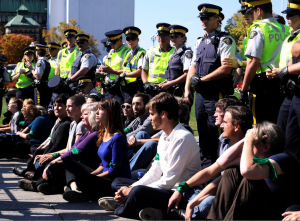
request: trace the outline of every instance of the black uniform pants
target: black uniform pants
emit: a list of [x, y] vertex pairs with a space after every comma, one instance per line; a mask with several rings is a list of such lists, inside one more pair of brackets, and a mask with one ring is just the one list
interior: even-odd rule
[[44, 84], [38, 87], [34, 88], [34, 97], [35, 105], [40, 105], [46, 108], [47, 111], [48, 107], [48, 106], [50, 102], [52, 94], [51, 90], [45, 85]]
[[133, 98], [134, 95], [138, 93], [138, 85], [137, 81], [130, 83], [124, 86], [121, 86], [121, 89], [124, 93], [124, 100], [125, 100], [129, 97]]
[[286, 96], [280, 108], [277, 121], [277, 125], [281, 127], [284, 131], [285, 132], [286, 132], [287, 122], [289, 114], [289, 111], [292, 104], [292, 99], [291, 99], [287, 97]]

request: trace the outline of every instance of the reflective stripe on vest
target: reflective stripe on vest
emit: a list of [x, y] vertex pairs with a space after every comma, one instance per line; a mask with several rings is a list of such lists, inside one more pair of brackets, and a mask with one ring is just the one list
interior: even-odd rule
[[74, 61], [80, 54], [80, 52], [77, 47], [76, 45], [75, 48], [72, 53], [65, 53], [69, 50], [66, 48], [61, 50], [58, 55], [58, 59], [60, 67], [60, 77], [63, 78], [67, 78], [70, 72], [71, 72], [71, 68]]
[[265, 72], [268, 68], [267, 66], [269, 66], [274, 65], [276, 68], [279, 67], [280, 55], [281, 47], [286, 37], [290, 35], [289, 31], [290, 27], [287, 26], [276, 22], [271, 22], [264, 20], [260, 21], [257, 21], [253, 22], [253, 24], [248, 30], [247, 36], [250, 36], [250, 32], [253, 27], [258, 26], [261, 30], [264, 36], [264, 47], [260, 61], [260, 64], [256, 72], [257, 74]]
[[154, 83], [160, 83], [166, 80], [165, 77], [165, 72], [168, 66], [168, 62], [174, 50], [174, 46], [170, 51], [166, 52], [160, 52], [160, 46], [155, 46], [149, 50], [149, 69], [148, 78], [147, 82]]
[[[114, 70], [122, 70], [123, 68], [123, 63], [125, 56], [130, 49], [130, 48], [124, 45], [123, 45], [119, 52], [113, 52], [113, 53], [108, 55], [107, 60], [106, 58], [105, 63], [108, 67], [109, 66]], [[117, 75], [109, 73], [108, 73], [105, 79], [106, 83], [108, 79], [113, 80], [115, 79]]]
[[295, 42], [296, 42], [300, 35], [300, 33], [298, 33], [297, 36], [293, 37], [295, 38], [289, 42], [288, 42], [291, 37], [290, 35], [284, 42], [282, 46], [280, 57], [280, 59], [279, 68], [283, 68], [287, 66], [288, 66], [289, 61], [292, 59], [291, 50], [292, 52], [292, 47], [294, 43]]
[[[24, 74], [20, 74], [20, 75], [17, 81], [16, 86], [16, 87], [21, 89], [24, 88], [28, 87], [32, 85], [32, 80], [29, 78]], [[18, 73], [19, 68], [24, 69], [24, 67], [27, 73], [30, 70], [24, 66], [24, 62], [19, 62], [17, 65], [16, 69], [16, 73]], [[34, 63], [32, 63], [32, 67], [34, 67]]]
[[[132, 59], [131, 62], [126, 65], [126, 67], [123, 67], [123, 70], [127, 73], [133, 72], [139, 69], [138, 68], [137, 66], [140, 58], [141, 54], [144, 54], [145, 56], [146, 51], [144, 49], [140, 48], [137, 53]], [[125, 77], [127, 83], [131, 83], [136, 81], [138, 79], [134, 77]], [[125, 65], [131, 53], [131, 51], [129, 50], [124, 59], [124, 63]], [[124, 85], [124, 81], [122, 84]], [[130, 67], [131, 64], [131, 69]]]
[[55, 60], [50, 59], [48, 60], [51, 66], [51, 68], [48, 78], [49, 81], [55, 74], [55, 69], [57, 66], [56, 60], [54, 59]]

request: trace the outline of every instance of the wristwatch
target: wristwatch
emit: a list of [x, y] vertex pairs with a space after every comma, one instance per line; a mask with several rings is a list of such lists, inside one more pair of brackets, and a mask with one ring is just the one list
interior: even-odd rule
[[238, 61], [238, 67], [241, 68], [243, 67], [243, 62], [242, 61]]
[[126, 72], [122, 73], [122, 77], [126, 77], [126, 73], [124, 73]]

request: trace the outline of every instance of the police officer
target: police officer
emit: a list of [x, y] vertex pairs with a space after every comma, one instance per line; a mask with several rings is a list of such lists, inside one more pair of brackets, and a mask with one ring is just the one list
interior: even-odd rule
[[[292, 28], [289, 36], [285, 40], [282, 46], [280, 57], [279, 67], [272, 70], [267, 70], [267, 74], [268, 78], [279, 77], [280, 80], [285, 92], [285, 98], [280, 108], [277, 123], [286, 133], [286, 149], [292, 152], [300, 159], [300, 136], [299, 138], [300, 130], [300, 100], [299, 71], [300, 69], [299, 58], [296, 53], [292, 54], [292, 49], [299, 52], [300, 20], [300, 0], [290, 0], [288, 3], [287, 9], [281, 12], [286, 14], [287, 24]], [[293, 55], [298, 57], [298, 59], [292, 57]]]
[[25, 65], [30, 71], [32, 78], [33, 76], [34, 82], [34, 97], [35, 105], [39, 105], [43, 106], [47, 108], [52, 94], [50, 92], [47, 87], [48, 79], [51, 70], [51, 66], [50, 64], [45, 57], [47, 48], [47, 46], [39, 44], [36, 44], [36, 52], [37, 62], [34, 68], [32, 67], [30, 62], [26, 62]]
[[243, 84], [240, 93], [240, 100], [247, 103], [248, 89], [250, 85], [250, 90], [253, 94], [253, 99], [250, 105], [251, 110], [252, 110], [255, 123], [267, 120], [276, 123], [280, 106], [282, 101], [281, 97], [279, 79], [267, 80], [265, 72], [270, 67], [274, 68], [279, 66], [279, 60], [282, 43], [289, 34], [289, 27], [279, 24], [276, 19], [272, 17], [272, 5], [271, 0], [258, 1], [248, 0], [244, 0], [248, 7], [247, 13], [249, 13], [254, 21], [252, 26], [248, 30], [248, 36], [249, 38], [245, 55], [248, 59]]
[[121, 78], [118, 76], [123, 73], [123, 63], [125, 56], [128, 52], [130, 50], [127, 46], [123, 44], [122, 39], [122, 35], [123, 31], [118, 29], [119, 30], [115, 30], [107, 32], [105, 34], [107, 38], [107, 45], [110, 45], [112, 49], [105, 60], [104, 65], [100, 65], [100, 71], [107, 74], [105, 78], [105, 83], [102, 84], [104, 91], [104, 95], [105, 99], [112, 98], [116, 100], [121, 104], [124, 99], [122, 93], [120, 89]]
[[170, 24], [166, 23], [159, 23], [156, 25], [158, 37], [157, 38], [159, 45], [148, 49], [148, 50], [144, 58], [142, 70], [142, 80], [144, 84], [144, 88], [145, 92], [151, 96], [154, 96], [160, 93], [160, 88], [159, 84], [166, 80], [165, 72], [168, 66], [168, 62], [174, 50], [174, 47], [171, 47], [170, 42], [171, 38], [170, 37], [170, 32], [169, 28]]
[[141, 78], [142, 66], [144, 56], [146, 52], [145, 50], [138, 45], [139, 39], [139, 35], [141, 34], [141, 30], [138, 28], [133, 26], [129, 26], [123, 29], [123, 31], [126, 37], [126, 42], [130, 49], [126, 55], [124, 59], [123, 66], [123, 73], [119, 76], [126, 79], [122, 81], [122, 85], [121, 88], [124, 93], [124, 99], [127, 99], [129, 97], [133, 97], [138, 91], [140, 82], [142, 86]]
[[64, 31], [65, 38], [66, 36], [67, 47], [60, 50], [57, 56], [57, 66], [55, 74], [60, 76], [61, 78], [66, 79], [67, 79], [69, 74], [71, 71], [72, 65], [76, 58], [80, 55], [80, 50], [79, 52], [78, 48], [75, 43], [75, 36], [77, 33], [77, 31], [73, 29], [68, 29]]
[[79, 57], [77, 57], [73, 63], [72, 68], [67, 80], [68, 83], [72, 83], [73, 85], [71, 86], [72, 94], [73, 95], [75, 94], [77, 90], [76, 81], [79, 77], [84, 76], [90, 77], [94, 83], [95, 79], [95, 73], [97, 66], [97, 59], [95, 55], [91, 52], [89, 44], [89, 35], [83, 34], [78, 34], [74, 37], [76, 38], [76, 43], [81, 54]]
[[[107, 52], [108, 54], [112, 48], [111, 47], [111, 46], [106, 44], [107, 40], [107, 38], [105, 38], [101, 40], [101, 42], [103, 45], [103, 50]], [[105, 63], [105, 58], [106, 60], [107, 56], [106, 54], [103, 58], [103, 63]]]
[[188, 73], [185, 88], [185, 98], [189, 100], [192, 95], [190, 89], [191, 83], [196, 90], [196, 96], [195, 107], [199, 140], [200, 151], [203, 168], [207, 167], [217, 159], [218, 137], [218, 129], [215, 125], [215, 120], [213, 116], [215, 111], [215, 103], [225, 95], [233, 93], [232, 82], [232, 68], [221, 65], [223, 60], [230, 55], [231, 57], [235, 58], [236, 50], [236, 44], [233, 38], [228, 33], [219, 31], [219, 15], [222, 9], [221, 7], [210, 4], [202, 4], [197, 7], [200, 12], [199, 16], [205, 33], [204, 37], [198, 38], [196, 44], [191, 67]]
[[10, 83], [10, 79], [6, 69], [4, 66], [4, 63], [7, 62], [7, 57], [4, 55], [0, 53], [0, 98], [1, 96], [0, 105], [0, 115], [1, 117], [2, 107], [2, 103], [4, 95], [4, 87], [8, 85]]
[[85, 97], [86, 99], [90, 94], [94, 94], [96, 95], [100, 98], [102, 98], [102, 97], [94, 87], [94, 83], [92, 78], [87, 76], [82, 76], [77, 79], [77, 84], [81, 95], [82, 93]]
[[12, 76], [12, 81], [17, 83], [16, 84], [17, 89], [16, 96], [18, 98], [20, 98], [24, 100], [28, 98], [34, 99], [34, 89], [32, 85], [33, 80], [27, 74], [31, 75], [30, 71], [29, 69], [25, 67], [25, 62], [30, 62], [32, 67], [34, 67], [33, 58], [34, 60], [35, 47], [27, 47], [22, 50], [23, 54], [22, 62], [18, 62], [11, 76]]
[[186, 34], [189, 30], [185, 27], [180, 25], [170, 25], [169, 27], [172, 47], [174, 45], [174, 50], [169, 60], [167, 70], [166, 68], [165, 76], [166, 80], [159, 84], [161, 91], [167, 91], [175, 96], [182, 97], [184, 93], [184, 88], [187, 74], [191, 64], [193, 53], [190, 49], [187, 48], [185, 44], [187, 39]]
[[48, 79], [49, 81], [55, 74], [55, 70], [57, 66], [57, 58], [58, 52], [59, 52], [61, 48], [60, 44], [53, 42], [48, 42], [47, 46], [51, 57], [48, 60], [49, 64], [50, 62], [51, 68], [51, 69]]

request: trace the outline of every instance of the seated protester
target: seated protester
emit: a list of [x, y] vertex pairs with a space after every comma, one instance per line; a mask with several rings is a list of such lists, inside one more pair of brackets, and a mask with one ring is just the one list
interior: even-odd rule
[[9, 102], [8, 105], [8, 112], [9, 110], [12, 114], [12, 118], [9, 124], [4, 125], [0, 126], [0, 133], [10, 133], [14, 134], [20, 130], [21, 128], [17, 125], [17, 121], [19, 120], [21, 116], [22, 100], [18, 98], [14, 97], [12, 97]]
[[[91, 168], [96, 169], [100, 163], [100, 159], [96, 153], [98, 149], [97, 143], [97, 131], [98, 125], [95, 118], [97, 109], [97, 103], [93, 103], [89, 104], [82, 104], [82, 125], [87, 129], [79, 138], [71, 148], [71, 149], [62, 155], [60, 153], [61, 151], [52, 154], [54, 160], [51, 161], [44, 170], [42, 176], [38, 178], [37, 182], [33, 186], [37, 187], [38, 191], [44, 194], [49, 194], [62, 193], [66, 182], [65, 169], [64, 164], [70, 161], [80, 162], [85, 165]], [[67, 180], [71, 178], [68, 176]]]
[[[22, 111], [21, 110], [22, 117], [17, 121], [17, 125], [22, 129], [24, 129], [31, 123], [30, 121], [26, 121], [24, 118]], [[23, 104], [22, 108], [23, 108], [30, 104], [35, 105], [33, 100], [31, 98], [27, 98], [29, 99], [25, 99], [23, 102]]]
[[86, 102], [86, 103], [90, 103], [99, 102], [101, 100], [101, 96], [100, 98], [97, 94], [91, 94], [87, 97]]
[[99, 125], [98, 146], [99, 144], [98, 155], [102, 161], [100, 165], [96, 170], [80, 163], [76, 161], [70, 161], [65, 164], [66, 171], [67, 183], [72, 189], [63, 193], [63, 197], [66, 201], [73, 202], [91, 200], [96, 200], [104, 196], [113, 196], [114, 194], [111, 188], [111, 184], [114, 179], [118, 177], [130, 178], [130, 172], [129, 163], [127, 155], [127, 144], [125, 135], [123, 131], [124, 129], [121, 117], [121, 110], [120, 105], [115, 99], [108, 99], [98, 102], [98, 109], [96, 113], [96, 121]]
[[[146, 172], [145, 168], [148, 168], [152, 160], [155, 156], [157, 152], [157, 145], [160, 137], [163, 132], [161, 129], [160, 131], [151, 137], [146, 132], [142, 131], [140, 131], [137, 135], [137, 137], [142, 137], [145, 139], [136, 139], [134, 144], [131, 145], [137, 146], [139, 145], [141, 146], [138, 151], [130, 160], [130, 166], [132, 173], [132, 179], [133, 179], [137, 178], [136, 174], [138, 173], [136, 172]], [[185, 99], [181, 98], [176, 98], [178, 102], [179, 108], [179, 122], [188, 130], [193, 134], [195, 133], [193, 131], [188, 124], [190, 119], [190, 109], [189, 104]], [[144, 168], [143, 170], [140, 169]]]
[[143, 93], [139, 93], [134, 95], [132, 103], [133, 112], [136, 119], [131, 122], [124, 130], [126, 134], [128, 142], [128, 157], [130, 157], [135, 153], [137, 152], [140, 147], [141, 146], [133, 146], [133, 142], [134, 143], [136, 139], [145, 139], [145, 137], [141, 137], [137, 136], [138, 132], [142, 131], [146, 132], [149, 136], [152, 136], [156, 131], [154, 130], [150, 120], [149, 119], [149, 112], [146, 106], [149, 100], [149, 96]]
[[[251, 220], [265, 219], [280, 220], [282, 213], [290, 206], [299, 203], [300, 192], [299, 188], [300, 180], [299, 174], [300, 170], [299, 162], [295, 156], [287, 152], [284, 152], [285, 146], [285, 138], [283, 130], [277, 125], [269, 122], [263, 122], [256, 125], [256, 128], [248, 130], [244, 140], [243, 145], [237, 145], [237, 148], [230, 147], [216, 162], [220, 167], [225, 168], [232, 167], [225, 171], [219, 184], [214, 200], [207, 218], [215, 220], [253, 219]], [[237, 165], [236, 168], [231, 166]]]
[[125, 119], [124, 126], [125, 128], [135, 119], [132, 107], [132, 98], [130, 97], [128, 97], [121, 106], [122, 107], [123, 115]]
[[[28, 160], [27, 164], [28, 164], [26, 169], [19, 168], [15, 168], [13, 172], [17, 175], [24, 176], [28, 178], [33, 178], [33, 174], [37, 178], [42, 175], [38, 173], [38, 167], [35, 167], [34, 163], [38, 158], [42, 156], [41, 154], [45, 153], [45, 150], [50, 149], [58, 150], [63, 148], [67, 145], [69, 128], [72, 120], [68, 117], [67, 113], [66, 108], [67, 97], [62, 94], [55, 98], [54, 103], [54, 112], [58, 119], [51, 131], [50, 138], [48, 137], [45, 141], [46, 142], [50, 139], [49, 143], [44, 143], [43, 146], [35, 150], [32, 157]], [[31, 171], [29, 176], [27, 175], [27, 171]], [[31, 147], [31, 151], [34, 149]], [[37, 174], [33, 173], [37, 172]]]
[[92, 78], [87, 76], [82, 76], [77, 79], [77, 84], [80, 92], [78, 93], [84, 96], [86, 98], [91, 94], [93, 94], [98, 95], [101, 99], [102, 97], [102, 95], [98, 93], [98, 91], [94, 88], [94, 84]]
[[156, 157], [150, 169], [139, 181], [123, 178], [116, 178], [112, 184], [112, 188], [116, 193], [115, 198], [107, 197], [99, 199], [99, 205], [105, 209], [114, 210], [116, 215], [131, 218], [152, 219], [162, 219], [163, 215], [162, 211], [166, 213], [168, 201], [173, 192], [182, 181], [188, 179], [201, 169], [199, 147], [193, 135], [178, 122], [179, 114], [179, 109], [177, 100], [169, 93], [163, 92], [151, 99], [148, 105], [149, 106], [150, 118], [154, 129], [160, 129], [164, 131], [159, 140]]
[[[24, 108], [22, 108], [22, 112], [25, 119], [25, 120], [29, 120], [27, 114], [32, 120], [32, 115], [36, 115], [38, 114], [41, 116], [37, 116], [22, 132], [19, 131], [15, 134], [19, 136], [18, 137], [22, 138], [22, 141], [18, 142], [15, 147], [15, 153], [17, 157], [22, 158], [28, 158], [28, 154], [30, 153], [30, 149], [31, 145], [35, 144], [39, 144], [43, 142], [46, 140], [50, 133], [51, 129], [53, 125], [50, 119], [46, 116], [46, 112], [45, 109], [42, 111], [39, 110], [38, 107], [32, 105], [28, 105]], [[30, 114], [33, 113], [35, 114]]]
[[[214, 193], [213, 191], [219, 183], [221, 176], [217, 177], [202, 190], [199, 186], [216, 177], [223, 170], [215, 162], [214, 164], [200, 171], [191, 178], [180, 185], [181, 187], [176, 190], [170, 199], [169, 202], [168, 208], [173, 219], [206, 219], [207, 214], [214, 199]], [[220, 147], [220, 153], [219, 157], [232, 145], [236, 144], [243, 139], [248, 129], [252, 128], [253, 120], [253, 116], [249, 108], [245, 106], [233, 106], [225, 107], [233, 101], [226, 98], [216, 102], [216, 112], [219, 113], [216, 119], [216, 125], [219, 125], [223, 131], [221, 137], [227, 141], [225, 142], [221, 142]], [[182, 208], [178, 210], [178, 205], [184, 193], [184, 196], [189, 198], [189, 202], [186, 209]], [[171, 209], [175, 203], [175, 209]], [[224, 112], [223, 108], [226, 108]], [[220, 124], [220, 119], [222, 123]]]

